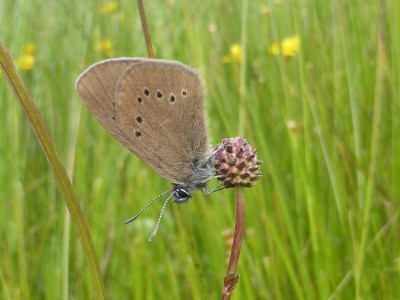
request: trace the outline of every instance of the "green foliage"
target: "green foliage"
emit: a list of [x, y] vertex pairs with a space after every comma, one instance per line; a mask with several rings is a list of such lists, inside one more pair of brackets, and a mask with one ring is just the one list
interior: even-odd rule
[[[400, 295], [399, 275], [400, 265], [399, 217], [400, 181], [400, 41], [400, 5], [397, 0], [360, 2], [356, 1], [189, 1], [146, 1], [145, 6], [156, 57], [181, 61], [201, 70], [207, 86], [207, 109], [213, 145], [223, 138], [242, 135], [258, 150], [263, 176], [254, 188], [246, 190], [246, 232], [239, 267], [240, 281], [232, 299], [395, 299]], [[207, 196], [197, 193], [186, 205], [169, 205], [156, 237], [150, 245], [147, 240], [155, 225], [161, 206], [161, 201], [130, 225], [122, 223], [170, 186], [105, 132], [80, 101], [74, 87], [77, 76], [91, 64], [109, 56], [146, 56], [146, 49], [135, 1], [120, 0], [115, 10], [106, 12], [98, 1], [21, 1], [0, 1], [0, 36], [19, 68], [69, 173], [89, 224], [102, 269], [107, 292], [111, 299], [219, 299], [227, 264], [228, 230], [234, 227], [234, 190], [226, 190]], [[94, 297], [87, 263], [52, 174], [17, 101], [1, 74], [0, 79], [0, 299], [89, 299]], [[300, 47], [294, 56], [285, 56], [283, 40], [294, 36], [300, 37]], [[270, 52], [274, 44], [281, 48], [281, 54]], [[26, 46], [33, 42], [34, 50]]]

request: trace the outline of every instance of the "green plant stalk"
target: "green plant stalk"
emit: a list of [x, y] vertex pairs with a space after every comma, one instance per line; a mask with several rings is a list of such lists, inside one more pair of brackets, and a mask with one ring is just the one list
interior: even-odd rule
[[380, 143], [382, 123], [382, 111], [384, 92], [384, 84], [386, 72], [385, 41], [383, 31], [384, 26], [382, 20], [380, 35], [377, 40], [377, 58], [376, 81], [374, 107], [373, 113], [374, 119], [371, 138], [370, 161], [364, 206], [363, 209], [363, 225], [361, 235], [359, 251], [355, 264], [356, 299], [362, 299], [363, 296], [361, 292], [362, 290], [363, 278], [365, 278], [364, 269], [365, 258], [367, 249], [368, 236], [371, 226], [371, 218], [377, 172], [378, 162], [378, 156], [381, 143]]
[[[22, 186], [21, 168], [25, 165], [27, 158], [26, 156], [14, 160], [9, 167], [14, 169], [16, 181], [10, 186], [12, 187], [13, 211], [13, 218], [15, 227], [16, 255], [18, 263], [18, 285], [20, 292], [20, 298], [29, 298], [30, 293], [28, 281], [29, 279], [27, 263], [27, 252], [25, 240], [25, 222], [24, 213], [25, 209], [24, 200], [24, 190]], [[10, 114], [10, 118], [12, 122], [10, 129], [14, 132], [20, 132], [20, 126], [18, 119], [17, 113], [14, 109]], [[21, 155], [20, 147], [18, 139], [14, 139], [8, 146], [8, 150], [18, 154], [16, 155]], [[2, 288], [0, 284], [0, 291]]]
[[248, 120], [247, 111], [246, 94], [247, 94], [246, 89], [246, 58], [247, 36], [247, 27], [248, 5], [248, 0], [243, 0], [242, 3], [241, 29], [241, 45], [242, 53], [240, 67], [239, 99], [239, 121], [238, 130], [239, 136], [243, 136], [245, 128], [245, 121]]
[[[183, 213], [182, 210], [178, 210], [185, 229], [187, 235], [189, 250], [191, 254], [191, 258], [193, 261], [193, 271], [198, 279], [198, 284], [193, 283], [193, 289], [198, 291], [197, 293], [200, 299], [207, 299], [206, 291], [207, 291], [205, 282], [204, 278], [204, 274], [201, 267], [201, 260], [199, 255], [199, 251], [194, 235], [192, 228], [192, 225], [189, 219], [187, 214]], [[197, 298], [192, 298], [195, 299]]]
[[[69, 289], [69, 263], [70, 239], [71, 219], [67, 210], [65, 210], [64, 214], [63, 233], [62, 258], [63, 256], [62, 273], [62, 299], [68, 300], [69, 294], [68, 295]], [[71, 115], [70, 121], [74, 124], [71, 137], [70, 148], [68, 154], [67, 173], [71, 181], [73, 181], [73, 178], [75, 166], [75, 156], [77, 140], [78, 132], [81, 110], [81, 105], [75, 115]]]
[[94, 293], [97, 299], [105, 299], [105, 289], [101, 274], [100, 269], [93, 242], [90, 233], [89, 227], [81, 209], [80, 205], [71, 183], [47, 129], [27, 89], [17, 71], [10, 57], [2, 40], [0, 40], [0, 65], [7, 80], [22, 108], [44, 153], [58, 185], [69, 211], [73, 222], [76, 226], [84, 253], [88, 263], [93, 286]]
[[238, 265], [240, 255], [244, 232], [245, 210], [245, 206], [244, 187], [236, 187], [236, 218], [234, 234], [231, 253], [228, 267], [227, 274], [224, 279], [224, 285], [222, 293], [222, 299], [225, 300], [230, 299], [231, 294], [237, 285], [239, 280], [239, 275], [236, 273]]

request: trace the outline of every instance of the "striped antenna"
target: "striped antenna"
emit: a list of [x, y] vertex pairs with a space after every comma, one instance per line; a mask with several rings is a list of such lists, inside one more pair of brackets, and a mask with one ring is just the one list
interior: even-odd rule
[[163, 205], [162, 208], [161, 212], [154, 230], [153, 231], [148, 241], [151, 242], [154, 238], [159, 227], [160, 222], [164, 212], [166, 206], [170, 199], [175, 193], [175, 190], [166, 200]]
[[[147, 205], [138, 213], [133, 217], [124, 222], [126, 224], [127, 224], [133, 221], [138, 217], [149, 207], [157, 200], [163, 195], [174, 190], [174, 188], [171, 189], [166, 191], [165, 191], [159, 195], [155, 198]], [[167, 200], [174, 194], [172, 193], [168, 198]]]

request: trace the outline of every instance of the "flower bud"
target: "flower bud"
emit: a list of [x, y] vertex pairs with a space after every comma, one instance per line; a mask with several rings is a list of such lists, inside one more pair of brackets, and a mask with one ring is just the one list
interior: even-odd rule
[[238, 186], [249, 187], [254, 186], [256, 180], [257, 180], [261, 177], [260, 166], [261, 162], [258, 158], [254, 149], [249, 145], [248, 145], [246, 140], [240, 137], [233, 138], [228, 138], [223, 140], [220, 144], [215, 147], [215, 161], [216, 175], [218, 176], [218, 180], [222, 181], [225, 188], [229, 188]]

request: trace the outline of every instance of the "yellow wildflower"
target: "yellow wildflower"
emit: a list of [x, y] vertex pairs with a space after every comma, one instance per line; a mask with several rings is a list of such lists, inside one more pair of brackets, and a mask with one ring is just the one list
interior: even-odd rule
[[105, 39], [96, 43], [95, 50], [99, 52], [104, 56], [108, 57], [112, 57], [114, 52], [113, 49], [113, 45], [111, 40], [109, 39]]
[[33, 69], [35, 62], [35, 58], [34, 54], [36, 51], [36, 47], [34, 43], [30, 42], [25, 44], [23, 50], [23, 54], [18, 58], [17, 63], [17, 67], [25, 71], [30, 71]]
[[22, 70], [27, 71], [31, 71], [33, 68], [35, 63], [35, 59], [34, 55], [30, 54], [25, 54], [21, 56], [18, 61], [18, 65]]
[[294, 36], [286, 38], [282, 41], [282, 52], [284, 56], [294, 56], [299, 52], [300, 48], [300, 37], [298, 36]]
[[111, 14], [116, 12], [118, 8], [118, 4], [115, 2], [111, 1], [111, 2], [106, 3], [102, 5], [100, 9], [100, 13], [104, 15]]
[[233, 62], [234, 61], [240, 62], [241, 60], [242, 54], [242, 50], [240, 45], [238, 44], [232, 44], [230, 48], [230, 54], [232, 58]]
[[284, 39], [279, 43], [273, 43], [268, 49], [269, 52], [274, 55], [282, 55], [286, 57], [291, 57], [297, 55], [300, 50], [300, 41], [301, 43], [300, 36], [296, 35], [294, 36], [288, 37]]
[[227, 63], [236, 62], [240, 63], [242, 59], [242, 49], [240, 44], [232, 44], [230, 47], [230, 54], [223, 57], [223, 63]]

